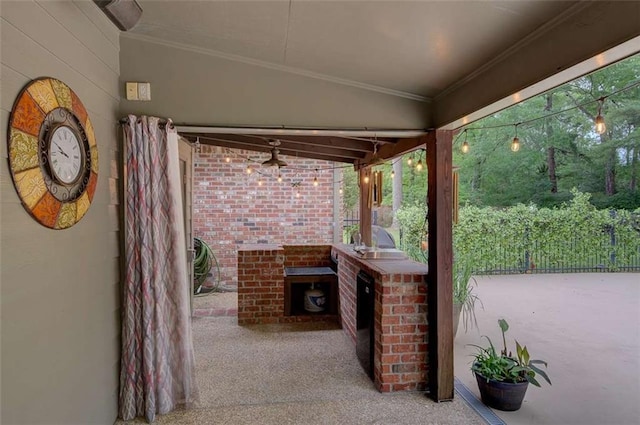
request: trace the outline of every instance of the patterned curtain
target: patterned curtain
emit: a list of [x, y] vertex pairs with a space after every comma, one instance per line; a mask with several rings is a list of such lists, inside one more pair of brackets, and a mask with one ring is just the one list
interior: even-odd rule
[[187, 278], [184, 224], [179, 170], [178, 135], [168, 122], [166, 126], [160, 125], [158, 117], [137, 117], [130, 115], [124, 125], [124, 141], [126, 156], [125, 173], [126, 181], [125, 200], [125, 272], [123, 294], [121, 374], [120, 379], [119, 412], [121, 418], [127, 420], [144, 415], [148, 422], [153, 422], [157, 413], [164, 414], [180, 405], [188, 407], [197, 400], [197, 391], [194, 373], [194, 358], [189, 307], [189, 291]]

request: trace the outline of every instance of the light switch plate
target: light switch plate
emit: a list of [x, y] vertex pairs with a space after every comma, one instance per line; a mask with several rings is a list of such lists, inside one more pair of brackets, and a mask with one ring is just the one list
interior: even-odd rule
[[138, 100], [138, 83], [134, 82], [126, 82], [126, 99], [129, 100]]
[[139, 83], [138, 84], [138, 99], [142, 101], [149, 101], [151, 100], [150, 87], [150, 83], [146, 82], [141, 82]]

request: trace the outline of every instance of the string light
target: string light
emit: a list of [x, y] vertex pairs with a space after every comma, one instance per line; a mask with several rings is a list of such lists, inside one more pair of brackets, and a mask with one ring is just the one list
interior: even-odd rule
[[342, 186], [339, 190], [339, 194], [341, 194], [342, 196], [343, 192]]
[[599, 105], [598, 106], [598, 111], [597, 115], [595, 119], [595, 131], [599, 134], [603, 134], [606, 130], [606, 125], [604, 119], [601, 114], [602, 107], [604, 103], [605, 98], [603, 97], [598, 100]]
[[422, 160], [420, 158], [418, 162], [416, 165], [416, 169], [419, 173], [422, 170], [423, 166]]
[[279, 173], [278, 172], [277, 180], [280, 184], [283, 180], [282, 175]]
[[411, 155], [407, 160], [407, 164], [408, 166], [412, 166], [413, 163], [413, 159]]
[[297, 199], [298, 197], [299, 199], [300, 195], [299, 190], [298, 192], [297, 190], [295, 195]]
[[[468, 130], [485, 130], [509, 127], [515, 125], [528, 124], [568, 112], [576, 109], [583, 108], [596, 102], [599, 103], [598, 114], [594, 120], [595, 130], [598, 134], [603, 134], [606, 130], [606, 125], [603, 117], [601, 111], [603, 103], [608, 98], [632, 89], [640, 85], [640, 80], [636, 80], [622, 88], [607, 94], [597, 99], [588, 101], [557, 111], [529, 119], [516, 124], [510, 123], [473, 127], [465, 129], [465, 133]], [[511, 144], [511, 148], [514, 152], [520, 149], [520, 140], [515, 137]], [[461, 137], [460, 133], [457, 137]]]
[[469, 152], [470, 148], [470, 147], [467, 140], [467, 129], [464, 130], [465, 138], [465, 139], [461, 147], [461, 151], [463, 154], [467, 154]]
[[391, 177], [392, 180], [395, 176], [395, 171], [392, 170], [390, 175]]
[[364, 183], [367, 184], [368, 184], [370, 179], [369, 180], [369, 175], [367, 174], [365, 174], [364, 179]]
[[252, 173], [252, 169], [250, 165], [247, 165], [246, 172], [247, 174], [251, 174]]
[[231, 158], [227, 155], [225, 158], [225, 162], [228, 163], [232, 162], [231, 161]]
[[319, 184], [317, 176], [315, 178], [314, 176], [313, 185], [313, 186], [317, 187]]
[[516, 152], [518, 152], [520, 148], [520, 142], [518, 137], [517, 136], [517, 131], [519, 123], [517, 124], [515, 124], [515, 136], [511, 143], [511, 151]]
[[262, 178], [259, 178], [258, 183], [259, 186], [262, 186], [263, 185], [263, 181]]

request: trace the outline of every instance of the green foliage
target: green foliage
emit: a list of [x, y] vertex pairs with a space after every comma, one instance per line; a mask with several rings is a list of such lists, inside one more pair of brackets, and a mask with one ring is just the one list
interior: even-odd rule
[[396, 217], [398, 221], [401, 231], [400, 244], [400, 248], [407, 253], [408, 256], [417, 261], [426, 262], [426, 257], [423, 251], [422, 242], [426, 240], [426, 235], [428, 230], [427, 223], [427, 209], [425, 204], [416, 204], [409, 206], [400, 208], [396, 213]]
[[[615, 272], [619, 264], [631, 263], [640, 253], [640, 228], [637, 214], [623, 210], [611, 212], [597, 209], [590, 202], [590, 195], [573, 189], [573, 199], [559, 208], [552, 209], [520, 204], [510, 208], [500, 209], [469, 206], [460, 208], [459, 221], [453, 228], [453, 242], [455, 255], [469, 258], [475, 273], [486, 271], [507, 269], [525, 271], [535, 269], [536, 265], [545, 264], [554, 268], [581, 268], [593, 264], [594, 258], [604, 258], [606, 268]], [[615, 245], [609, 231], [615, 228]]]
[[[568, 201], [571, 188], [594, 194], [594, 203], [598, 208], [635, 209], [640, 206], [640, 86], [640, 55], [636, 55], [523, 102], [470, 125], [465, 135], [460, 134], [454, 145], [454, 163], [459, 166], [460, 203], [478, 206], [505, 207], [533, 203], [539, 207], [556, 207]], [[608, 96], [602, 106], [602, 113], [605, 118], [607, 129], [603, 136], [595, 133], [593, 124], [598, 108], [597, 99]], [[522, 149], [516, 153], [510, 152], [509, 145], [515, 134], [514, 123], [523, 123], [517, 127]], [[554, 165], [558, 192], [552, 192], [552, 180], [550, 170]], [[469, 154], [462, 154], [459, 148], [466, 137], [470, 148]]]
[[514, 383], [527, 381], [537, 387], [541, 386], [536, 377], [537, 374], [541, 376], [551, 385], [551, 382], [546, 372], [536, 365], [543, 365], [547, 368], [547, 363], [542, 360], [534, 360], [530, 358], [530, 355], [526, 346], [521, 346], [518, 341], [515, 341], [516, 347], [516, 357], [514, 357], [510, 351], [507, 355], [506, 339], [505, 335], [510, 326], [504, 318], [498, 321], [502, 334], [504, 347], [500, 354], [498, 354], [492, 342], [488, 336], [483, 336], [489, 343], [489, 347], [483, 347], [476, 345], [471, 345], [477, 349], [472, 366], [472, 371], [479, 374], [488, 380], [491, 380]]
[[343, 191], [343, 209], [346, 211], [352, 211], [357, 206], [358, 202], [359, 195], [358, 178], [358, 173], [349, 167], [350, 168], [343, 168], [342, 171], [343, 181], [342, 185]]
[[478, 283], [472, 275], [472, 264], [467, 257], [462, 259], [456, 259], [454, 263], [453, 274], [453, 303], [461, 305], [461, 310], [465, 332], [472, 326], [477, 326], [477, 322], [475, 312], [476, 302], [483, 306], [477, 295], [473, 292], [474, 286]]

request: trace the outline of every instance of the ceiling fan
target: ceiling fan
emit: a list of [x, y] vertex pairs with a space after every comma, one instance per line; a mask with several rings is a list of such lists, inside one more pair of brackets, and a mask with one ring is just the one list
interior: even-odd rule
[[269, 143], [272, 147], [271, 152], [271, 158], [261, 163], [264, 166], [276, 166], [279, 168], [287, 166], [287, 163], [283, 161], [278, 158], [279, 153], [279, 149], [276, 147], [281, 144], [279, 140], [270, 140]]

